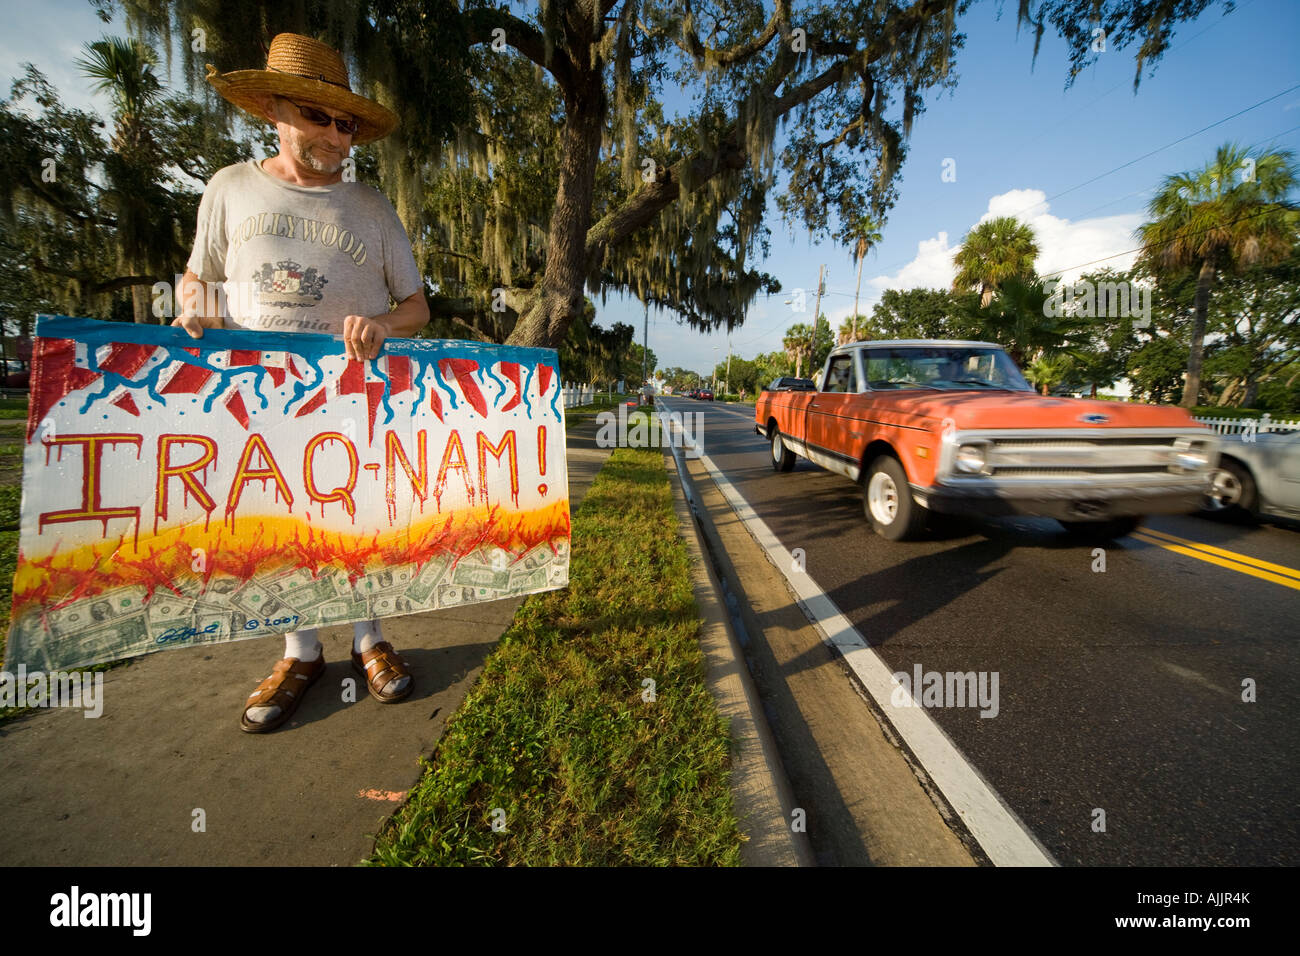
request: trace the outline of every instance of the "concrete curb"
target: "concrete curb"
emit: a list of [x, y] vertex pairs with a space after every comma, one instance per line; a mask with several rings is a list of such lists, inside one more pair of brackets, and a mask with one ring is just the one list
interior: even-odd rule
[[805, 834], [791, 832], [789, 810], [795, 807], [793, 792], [765, 717], [722, 597], [722, 588], [709, 557], [671, 452], [664, 460], [673, 490], [675, 510], [684, 542], [692, 560], [695, 595], [703, 620], [699, 642], [706, 658], [706, 677], [721, 714], [729, 723], [732, 745], [731, 787], [742, 829], [748, 838], [740, 850], [744, 866], [816, 866], [813, 852]]

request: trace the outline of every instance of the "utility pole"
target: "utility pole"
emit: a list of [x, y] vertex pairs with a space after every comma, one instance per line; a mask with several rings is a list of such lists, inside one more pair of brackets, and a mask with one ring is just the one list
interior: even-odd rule
[[726, 379], [724, 383], [724, 394], [729, 393], [729, 373], [731, 354], [731, 348], [730, 331], [728, 334], [728, 354], [726, 370]]
[[852, 321], [852, 335], [855, 342], [857, 341], [856, 332], [856, 320], [858, 316], [860, 289], [862, 270], [863, 263], [865, 259], [865, 252], [859, 259], [857, 277], [857, 285], [855, 293], [854, 310]]
[[823, 277], [825, 266], [823, 264], [819, 266], [819, 277], [816, 298], [814, 321], [814, 337], [820, 318], [820, 301], [824, 288], [824, 282]]
[[643, 343], [643, 384], [648, 381], [648, 302], [644, 302], [644, 306]]
[[825, 266], [823, 264], [819, 266], [819, 276], [815, 308], [813, 331], [813, 338], [811, 350], [809, 358], [810, 362], [810, 373], [812, 370], [813, 360], [816, 349], [817, 333], [820, 322], [820, 300], [824, 290], [824, 272]]

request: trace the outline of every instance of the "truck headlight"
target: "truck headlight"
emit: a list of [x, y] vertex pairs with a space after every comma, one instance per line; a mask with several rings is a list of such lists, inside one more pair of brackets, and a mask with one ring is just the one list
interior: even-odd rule
[[1208, 465], [1208, 456], [1204, 451], [1197, 449], [1188, 449], [1175, 454], [1175, 464], [1179, 469], [1187, 471], [1195, 471], [1204, 468]]
[[986, 462], [984, 445], [964, 444], [958, 448], [954, 460], [956, 468], [960, 471], [973, 474], [981, 473], [985, 467]]
[[1188, 472], [1192, 472], [1208, 468], [1210, 461], [1209, 444], [1202, 442], [1177, 443], [1174, 448], [1171, 463], [1176, 470]]

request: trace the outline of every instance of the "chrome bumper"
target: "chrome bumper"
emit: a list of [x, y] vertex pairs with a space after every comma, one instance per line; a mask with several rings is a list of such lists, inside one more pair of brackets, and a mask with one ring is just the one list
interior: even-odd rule
[[1018, 483], [1014, 486], [990, 482], [986, 484], [973, 483], [960, 486], [910, 487], [915, 503], [934, 511], [953, 514], [1016, 515], [1051, 517], [1064, 520], [1084, 520], [1155, 514], [1184, 514], [1198, 509], [1209, 486], [1209, 475], [1181, 480], [1143, 483], [1068, 484]]

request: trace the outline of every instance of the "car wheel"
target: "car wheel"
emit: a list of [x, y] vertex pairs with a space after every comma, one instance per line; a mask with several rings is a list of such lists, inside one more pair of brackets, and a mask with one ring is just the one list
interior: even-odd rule
[[913, 501], [909, 484], [901, 464], [892, 456], [882, 456], [873, 461], [864, 484], [864, 512], [869, 523], [875, 532], [888, 540], [901, 541], [915, 537], [924, 525], [926, 511]]
[[1234, 459], [1222, 458], [1212, 476], [1210, 489], [1205, 496], [1200, 513], [1205, 516], [1228, 520], [1239, 519], [1253, 512], [1256, 506], [1257, 494], [1255, 482], [1247, 468]]
[[1094, 542], [1102, 542], [1125, 536], [1137, 530], [1143, 520], [1143, 516], [1126, 516], [1099, 521], [1070, 521], [1060, 520], [1059, 522], [1068, 534], [1085, 541]]
[[773, 426], [770, 437], [771, 443], [771, 457], [773, 469], [778, 472], [788, 472], [792, 470], [797, 457], [784, 444], [779, 428]]

